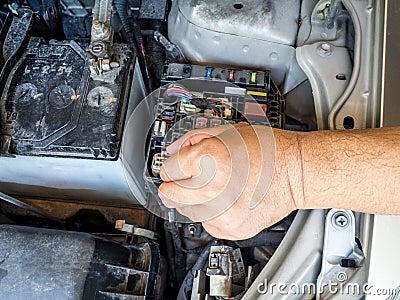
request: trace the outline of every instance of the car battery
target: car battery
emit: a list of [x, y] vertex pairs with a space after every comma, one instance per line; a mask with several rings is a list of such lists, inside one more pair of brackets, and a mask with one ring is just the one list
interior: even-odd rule
[[1, 131], [2, 139], [8, 138], [9, 142], [7, 149], [3, 146], [3, 154], [18, 155], [57, 156], [97, 159], [113, 160], [118, 157], [119, 150], [134, 64], [134, 55], [127, 45], [113, 44], [114, 62], [103, 61], [110, 66], [108, 71], [98, 75], [91, 75], [86, 50], [74, 41], [54, 41], [46, 42], [40, 38], [31, 38], [28, 47], [9, 72], [9, 76], [4, 79], [0, 102], [1, 118]]

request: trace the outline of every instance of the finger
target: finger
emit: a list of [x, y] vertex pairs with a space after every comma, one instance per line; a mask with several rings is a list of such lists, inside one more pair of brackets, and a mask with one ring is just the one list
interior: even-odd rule
[[167, 152], [171, 154], [175, 154], [181, 149], [185, 147], [194, 145], [198, 143], [203, 139], [213, 137], [218, 135], [232, 127], [232, 125], [225, 125], [211, 128], [199, 129], [191, 130], [176, 141], [168, 146], [167, 147]]
[[164, 182], [159, 188], [158, 193], [159, 196], [164, 205], [169, 208], [181, 208], [187, 206], [197, 205], [208, 201], [208, 198], [205, 197], [203, 193], [200, 193], [196, 190], [189, 189], [185, 188], [178, 184], [174, 182], [167, 182], [169, 183]]
[[175, 181], [187, 179], [192, 177], [192, 176], [200, 173], [200, 167], [197, 154], [199, 149], [195, 145], [190, 147], [186, 147], [165, 160], [160, 170], [160, 175], [161, 179], [165, 182]]

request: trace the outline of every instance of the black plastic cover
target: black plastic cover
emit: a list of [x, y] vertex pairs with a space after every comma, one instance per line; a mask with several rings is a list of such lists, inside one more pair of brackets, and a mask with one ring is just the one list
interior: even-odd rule
[[84, 299], [157, 299], [161, 297], [163, 277], [162, 278], [163, 267], [158, 246], [152, 242], [147, 242], [125, 245], [97, 237], [90, 234], [10, 225], [0, 225], [0, 299], [24, 300], [29, 299], [51, 300]]

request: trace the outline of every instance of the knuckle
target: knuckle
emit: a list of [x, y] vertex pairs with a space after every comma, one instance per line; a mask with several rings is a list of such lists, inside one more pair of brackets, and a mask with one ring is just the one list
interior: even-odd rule
[[217, 138], [213, 137], [211, 138], [204, 139], [199, 143], [198, 144], [198, 150], [197, 150], [199, 155], [207, 155], [205, 154], [213, 155], [218, 147], [220, 143], [220, 142]]

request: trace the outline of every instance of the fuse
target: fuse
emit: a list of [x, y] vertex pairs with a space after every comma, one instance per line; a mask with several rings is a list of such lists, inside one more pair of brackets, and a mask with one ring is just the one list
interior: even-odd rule
[[157, 135], [158, 135], [160, 125], [160, 121], [155, 121], [154, 130], [154, 134]]
[[166, 132], [166, 125], [167, 125], [165, 121], [162, 121], [161, 123], [160, 130], [160, 134], [163, 136], [165, 136]]
[[205, 117], [197, 117], [195, 123], [195, 127], [196, 129], [205, 128], [207, 127], [208, 119]]
[[234, 77], [235, 71], [233, 70], [229, 70], [228, 79], [228, 81], [234, 81]]
[[165, 110], [162, 114], [162, 120], [165, 121], [172, 121], [174, 117], [174, 111]]
[[207, 68], [206, 69], [206, 78], [211, 78], [213, 68], [209, 67]]
[[220, 125], [222, 125], [222, 119], [213, 118], [211, 119], [210, 120], [210, 127], [216, 127]]
[[257, 72], [251, 72], [250, 83], [257, 83]]
[[164, 162], [168, 157], [168, 155], [166, 151], [161, 151], [161, 153], [156, 153], [153, 157], [151, 168], [154, 176], [159, 177], [161, 167]]
[[184, 130], [187, 131], [191, 130], [192, 128], [192, 123], [189, 121], [185, 121], [184, 126]]

